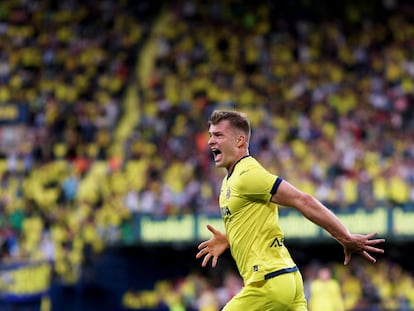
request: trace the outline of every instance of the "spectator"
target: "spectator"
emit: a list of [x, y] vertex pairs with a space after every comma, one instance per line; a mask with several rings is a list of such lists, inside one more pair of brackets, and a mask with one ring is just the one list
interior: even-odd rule
[[344, 302], [339, 282], [332, 277], [332, 273], [330, 267], [324, 266], [319, 268], [317, 274], [317, 278], [311, 281], [310, 285], [309, 308], [310, 311], [324, 310], [329, 311], [344, 311], [345, 309]]

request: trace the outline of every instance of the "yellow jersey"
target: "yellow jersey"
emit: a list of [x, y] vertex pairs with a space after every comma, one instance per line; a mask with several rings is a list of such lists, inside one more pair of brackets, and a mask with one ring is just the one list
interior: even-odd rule
[[283, 179], [268, 172], [257, 160], [250, 156], [245, 156], [236, 163], [232, 172], [224, 177], [222, 184], [219, 200], [220, 209], [232, 255], [236, 263], [245, 285], [270, 278], [278, 274], [298, 270], [284, 243], [284, 235], [278, 221], [278, 206], [270, 200]]

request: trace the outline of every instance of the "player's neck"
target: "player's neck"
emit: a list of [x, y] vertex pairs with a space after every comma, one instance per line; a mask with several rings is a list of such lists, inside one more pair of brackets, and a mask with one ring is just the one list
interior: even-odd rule
[[228, 168], [227, 169], [227, 174], [229, 177], [232, 173], [236, 165], [244, 158], [249, 156], [249, 152], [248, 151], [245, 153], [240, 155], [234, 163]]

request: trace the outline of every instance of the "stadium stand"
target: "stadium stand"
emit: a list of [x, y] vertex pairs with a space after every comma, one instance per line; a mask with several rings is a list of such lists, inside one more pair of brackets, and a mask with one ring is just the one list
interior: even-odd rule
[[[176, 1], [165, 3], [158, 1], [31, 1], [3, 0], [0, 5], [0, 238], [2, 266], [47, 261], [52, 270], [38, 269], [57, 286], [49, 294], [62, 309], [63, 294], [73, 297], [99, 296], [102, 292], [87, 292], [89, 285], [98, 283], [93, 271], [98, 263], [104, 267], [105, 251], [121, 242], [130, 244], [136, 241], [131, 223], [135, 216], [217, 215], [216, 197], [223, 172], [214, 168], [206, 147], [207, 116], [215, 108], [236, 108], [249, 113], [255, 129], [250, 151], [268, 167], [307, 192], [314, 194], [334, 210], [352, 212], [359, 208], [373, 212], [377, 207], [414, 211], [414, 57], [412, 50], [414, 7], [407, 1], [364, 2], [294, 1], [277, 5], [271, 1], [259, 1], [253, 5], [240, 1]], [[125, 288], [130, 284], [119, 284], [132, 277], [121, 268], [103, 272], [106, 289], [117, 293], [106, 307], [142, 310], [146, 308], [217, 310], [241, 285], [227, 265], [221, 278], [184, 270], [181, 276], [165, 280], [160, 272], [157, 280], [145, 283], [146, 288]], [[358, 261], [349, 269], [331, 264], [332, 273], [341, 286], [346, 310], [414, 310], [414, 267], [406, 268], [394, 261], [385, 259], [372, 267]], [[321, 264], [307, 263], [305, 276], [310, 283]], [[89, 310], [86, 302], [73, 301], [73, 308]], [[8, 284], [1, 279], [0, 288], [8, 288]], [[52, 303], [43, 297], [42, 306]], [[123, 259], [116, 267], [132, 261]]]

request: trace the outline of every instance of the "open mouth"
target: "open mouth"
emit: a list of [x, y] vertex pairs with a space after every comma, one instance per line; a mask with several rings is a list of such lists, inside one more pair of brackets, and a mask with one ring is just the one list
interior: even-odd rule
[[212, 149], [213, 157], [214, 155], [214, 160], [216, 163], [220, 161], [221, 160], [221, 156], [222, 152], [218, 149]]
[[215, 149], [213, 150], [212, 151], [213, 155], [216, 156], [222, 153], [221, 152], [219, 149]]

